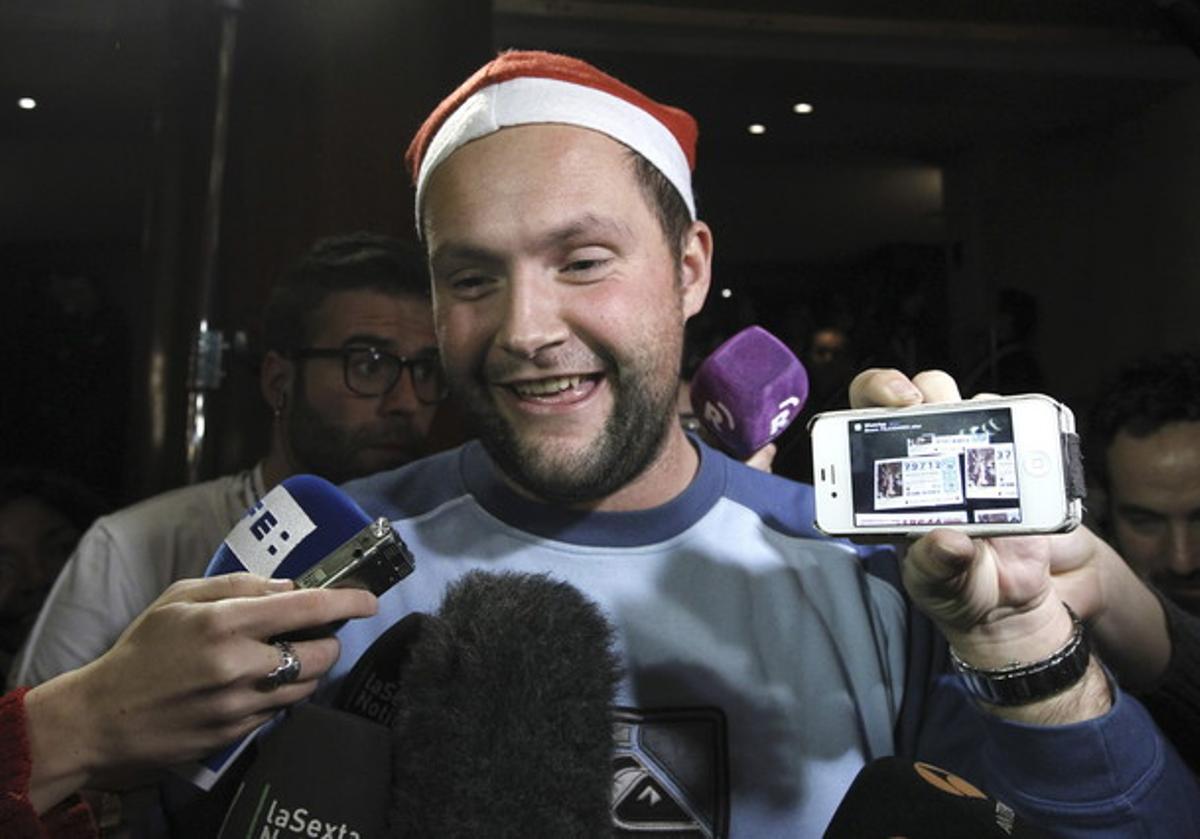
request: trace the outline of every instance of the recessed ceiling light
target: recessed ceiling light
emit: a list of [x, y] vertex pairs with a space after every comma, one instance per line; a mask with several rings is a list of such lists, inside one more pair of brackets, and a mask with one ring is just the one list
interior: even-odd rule
[[727, 299], [732, 297], [732, 290], [729, 288], [722, 288], [720, 293], [722, 298]]
[[17, 102], [19, 108], [26, 110], [31, 110], [37, 107], [37, 101], [30, 97], [20, 97]]
[[809, 114], [813, 112], [814, 108], [810, 103], [804, 102], [799, 102], [794, 104], [792, 109], [795, 114]]
[[747, 130], [753, 135], [761, 135], [766, 132], [766, 128], [763, 124], [755, 123], [749, 125]]

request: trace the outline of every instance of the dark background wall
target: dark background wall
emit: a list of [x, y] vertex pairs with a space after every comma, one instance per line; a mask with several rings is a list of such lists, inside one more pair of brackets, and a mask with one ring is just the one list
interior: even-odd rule
[[[1038, 301], [1041, 317], [1036, 344], [1055, 392], [1074, 405], [1091, 401], [1105, 374], [1140, 353], [1200, 347], [1197, 319], [1200, 303], [1200, 88], [1191, 85], [1110, 126], [1095, 127], [1005, 148], [981, 148], [960, 155], [946, 168], [948, 236], [964, 242], [963, 259], [951, 272], [952, 287], [986, 305], [986, 289], [1007, 286], [1028, 290]], [[962, 302], [954, 340], [960, 347], [971, 343], [971, 325], [987, 315], [982, 305]]]
[[[413, 229], [410, 189], [401, 159], [408, 137], [439, 98], [491, 53], [491, 6], [476, 0], [430, 3], [413, 0], [358, 0], [349, 4], [295, 0], [70, 3], [5, 5], [0, 86], [0, 275], [4, 324], [3, 465], [41, 465], [74, 473], [118, 503], [184, 482], [189, 347], [202, 316], [229, 340], [244, 331], [250, 348], [227, 359], [227, 377], [207, 401], [208, 442], [199, 465], [202, 478], [254, 462], [265, 443], [268, 413], [258, 393], [256, 343], [260, 311], [274, 277], [318, 236], [364, 228], [408, 236]], [[232, 55], [219, 205], [209, 202], [222, 26], [232, 20]], [[74, 277], [93, 305], [64, 302], [58, 277]], [[29, 94], [40, 99], [37, 110], [17, 111], [16, 99]], [[209, 273], [213, 291], [201, 293]]]

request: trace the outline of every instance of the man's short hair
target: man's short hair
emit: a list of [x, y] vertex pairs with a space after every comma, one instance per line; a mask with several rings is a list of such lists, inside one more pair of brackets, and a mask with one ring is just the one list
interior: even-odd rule
[[396, 296], [413, 296], [428, 300], [430, 296], [428, 274], [423, 250], [415, 243], [376, 233], [362, 231], [319, 239], [279, 280], [272, 291], [264, 313], [264, 348], [284, 354], [308, 345], [313, 331], [312, 315], [331, 294], [350, 291], [370, 291]]
[[649, 205], [654, 212], [678, 267], [681, 263], [684, 236], [691, 224], [692, 220], [689, 208], [669, 179], [642, 155], [633, 149], [629, 150], [636, 180]]
[[1100, 390], [1101, 395], [1091, 413], [1088, 430], [1090, 439], [1088, 460], [1093, 476], [1104, 489], [1108, 487], [1107, 451], [1120, 431], [1137, 438], [1147, 437], [1170, 423], [1200, 421], [1200, 354], [1193, 352], [1174, 352], [1140, 360], [1123, 369]]

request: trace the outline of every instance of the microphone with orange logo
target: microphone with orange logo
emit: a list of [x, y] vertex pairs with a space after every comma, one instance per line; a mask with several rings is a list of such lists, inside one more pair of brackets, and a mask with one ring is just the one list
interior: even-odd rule
[[990, 797], [966, 780], [934, 765], [887, 756], [871, 762], [860, 771], [834, 815], [824, 835], [826, 839], [996, 839], [1035, 839], [1051, 836], [1047, 832], [1024, 821], [1006, 804]]

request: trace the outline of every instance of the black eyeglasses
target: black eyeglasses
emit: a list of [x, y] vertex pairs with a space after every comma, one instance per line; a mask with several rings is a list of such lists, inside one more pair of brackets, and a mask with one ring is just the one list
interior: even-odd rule
[[384, 396], [394, 388], [404, 370], [408, 368], [416, 397], [423, 404], [432, 405], [444, 399], [448, 393], [436, 355], [427, 354], [413, 358], [406, 358], [372, 347], [347, 347], [343, 348], [303, 348], [292, 351], [289, 355], [298, 360], [317, 358], [340, 358], [343, 363], [344, 381], [349, 391], [364, 396]]

